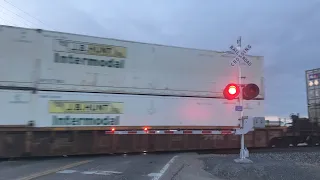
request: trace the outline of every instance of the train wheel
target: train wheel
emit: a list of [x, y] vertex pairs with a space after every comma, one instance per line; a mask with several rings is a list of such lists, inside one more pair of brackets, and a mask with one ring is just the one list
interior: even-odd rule
[[313, 147], [311, 146], [316, 146], [318, 142], [317, 138], [312, 137], [310, 138], [306, 141], [307, 145], [308, 146]]

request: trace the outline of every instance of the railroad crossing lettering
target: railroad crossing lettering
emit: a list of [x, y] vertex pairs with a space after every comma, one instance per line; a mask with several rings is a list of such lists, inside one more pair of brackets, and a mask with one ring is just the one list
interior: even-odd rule
[[241, 59], [242, 60], [249, 66], [253, 65], [252, 64], [252, 62], [245, 56], [247, 52], [251, 49], [251, 45], [247, 45], [246, 49], [245, 47], [244, 50], [240, 52], [235, 46], [231, 45], [230, 48], [236, 55], [236, 57], [232, 60], [231, 65], [231, 66], [235, 66], [238, 62], [239, 64]]

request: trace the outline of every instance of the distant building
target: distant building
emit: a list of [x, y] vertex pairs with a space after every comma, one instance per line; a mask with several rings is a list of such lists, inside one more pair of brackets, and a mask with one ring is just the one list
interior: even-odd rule
[[316, 69], [308, 70], [306, 72], [306, 86], [307, 96], [308, 116], [311, 122], [318, 122], [316, 123], [320, 124], [320, 86], [320, 68]]
[[282, 119], [281, 120], [279, 119], [278, 121], [270, 120], [266, 119], [266, 126], [290, 126], [291, 121], [287, 121], [287, 122]]
[[266, 126], [290, 126], [292, 121], [289, 117], [281, 118], [278, 116], [267, 116], [265, 117], [266, 121]]
[[266, 120], [266, 126], [284, 126], [284, 122], [280, 121], [276, 121]]

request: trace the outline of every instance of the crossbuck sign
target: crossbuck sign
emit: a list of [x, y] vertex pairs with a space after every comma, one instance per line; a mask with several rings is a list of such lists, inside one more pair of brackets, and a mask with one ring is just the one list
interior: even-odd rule
[[236, 57], [232, 60], [231, 65], [232, 66], [234, 66], [242, 60], [249, 66], [253, 65], [252, 64], [252, 62], [248, 60], [249, 59], [245, 56], [247, 52], [251, 49], [251, 45], [247, 45], [246, 49], [245, 47], [244, 50], [240, 52], [235, 46], [231, 45], [230, 48], [236, 55]]

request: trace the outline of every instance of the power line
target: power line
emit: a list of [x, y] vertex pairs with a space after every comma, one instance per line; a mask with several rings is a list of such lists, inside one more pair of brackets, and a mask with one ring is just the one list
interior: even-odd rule
[[11, 23], [5, 19], [0, 16], [0, 20], [1, 18], [4, 22], [5, 23], [9, 24], [7, 25], [13, 24], [13, 26], [18, 26], [14, 23]]
[[[3, 14], [10, 16], [13, 18], [11, 15], [5, 12], [5, 11], [0, 8], [0, 11]], [[30, 27], [31, 26], [23, 21], [22, 21], [20, 19], [18, 19], [19, 22], [23, 23], [25, 26]], [[14, 24], [14, 26], [17, 26], [15, 23], [11, 23], [11, 24]], [[0, 18], [8, 22], [7, 20], [5, 20], [4, 18]], [[0, 6], [2, 6], [0, 5]], [[10, 23], [9, 23], [10, 24]]]
[[9, 2], [6, 0], [3, 1], [10, 5], [14, 7], [27, 15], [35, 20], [36, 20], [44, 25], [49, 27], [54, 30], [54, 28], [53, 28], [47, 24], [37, 18], [33, 16], [29, 13], [21, 9], [15, 5], [10, 2]]
[[[35, 25], [34, 23], [24, 18], [18, 14], [10, 10], [9, 10], [3, 6], [1, 4], [0, 7], [1, 7], [6, 10], [14, 14], [24, 20], [30, 23]], [[37, 26], [38, 25], [36, 25], [36, 26]]]

